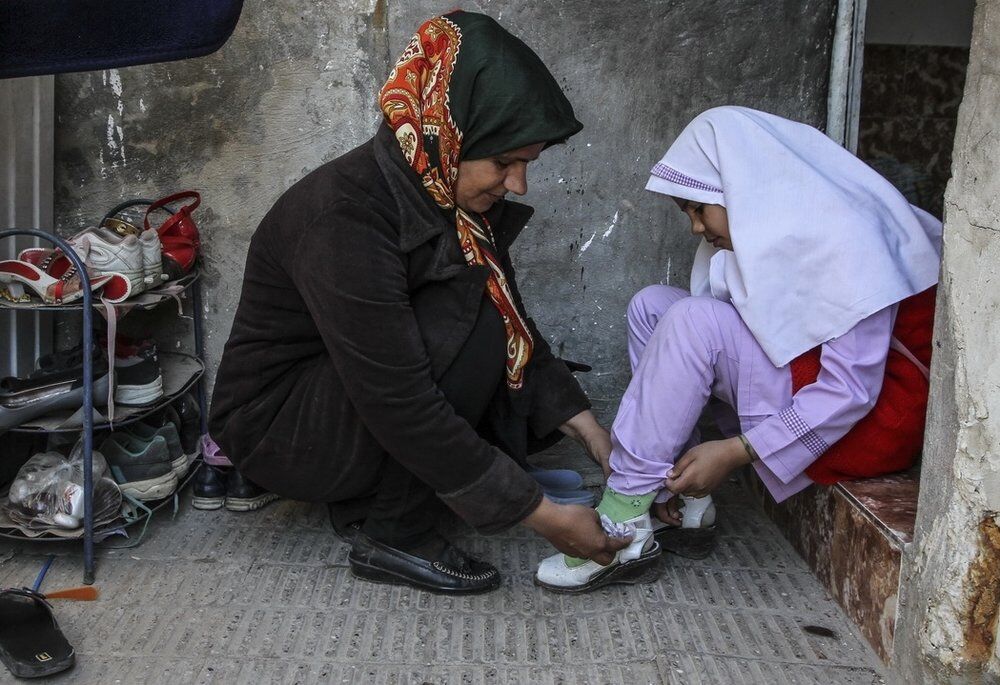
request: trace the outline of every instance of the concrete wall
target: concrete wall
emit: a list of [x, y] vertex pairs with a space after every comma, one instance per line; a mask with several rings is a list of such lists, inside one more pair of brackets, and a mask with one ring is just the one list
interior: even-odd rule
[[996, 642], [1000, 579], [1000, 347], [1000, 280], [995, 266], [1000, 262], [1000, 134], [996, 118], [1000, 107], [1000, 0], [981, 0], [977, 6], [965, 95], [959, 113], [952, 179], [947, 189], [945, 205], [945, 246], [938, 310], [932, 389], [915, 540], [903, 569], [902, 615], [897, 627], [895, 665], [906, 682], [1000, 683], [1000, 653]]
[[[587, 128], [567, 146], [551, 150], [531, 169], [529, 202], [537, 207], [536, 217], [515, 248], [515, 261], [528, 306], [558, 350], [596, 366], [585, 381], [594, 398], [615, 403], [627, 379], [623, 314], [629, 296], [645, 284], [662, 281], [685, 286], [695, 244], [674, 207], [642, 190], [649, 169], [688, 120], [703, 109], [720, 104], [746, 104], [823, 125], [834, 0], [638, 0], [626, 3], [555, 0], [546, 3], [483, 0], [462, 6], [490, 13], [536, 49], [565, 88]], [[237, 301], [247, 243], [259, 219], [277, 196], [301, 175], [368, 138], [376, 127], [375, 95], [393, 60], [421, 20], [455, 5], [425, 0], [248, 1], [234, 36], [220, 52], [206, 58], [176, 63], [63, 76], [57, 79], [57, 209], [60, 227], [67, 232], [92, 221], [119, 198], [196, 187], [204, 193], [205, 209], [199, 211], [205, 244], [209, 365], [217, 363]]]

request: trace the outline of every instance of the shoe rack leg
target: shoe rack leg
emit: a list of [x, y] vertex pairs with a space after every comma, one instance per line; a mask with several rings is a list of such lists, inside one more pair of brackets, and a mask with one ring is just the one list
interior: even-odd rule
[[93, 584], [95, 579], [94, 566], [93, 497], [93, 409], [94, 405], [93, 390], [93, 360], [91, 352], [93, 344], [93, 296], [90, 284], [90, 279], [86, 266], [70, 245], [55, 236], [43, 236], [56, 244], [71, 261], [78, 271], [83, 291], [83, 320], [82, 343], [84, 352], [83, 357], [83, 433], [84, 525], [84, 583], [88, 585]]
[[56, 245], [69, 258], [79, 275], [83, 292], [83, 325], [82, 342], [85, 352], [83, 356], [83, 410], [84, 512], [84, 584], [93, 584], [95, 578], [94, 569], [93, 510], [93, 474], [92, 467], [93, 445], [93, 366], [90, 352], [92, 345], [93, 299], [90, 283], [90, 277], [82, 260], [67, 242], [55, 235], [36, 229], [12, 229], [0, 231], [0, 239], [21, 235], [28, 235], [40, 238]]
[[93, 515], [93, 470], [92, 466], [93, 454], [93, 393], [92, 330], [93, 311], [91, 301], [89, 279], [85, 269], [81, 269], [80, 274], [85, 290], [83, 314], [83, 332], [82, 341], [84, 353], [83, 358], [84, 395], [83, 436], [84, 483], [84, 584], [91, 585], [95, 582], [94, 563]]

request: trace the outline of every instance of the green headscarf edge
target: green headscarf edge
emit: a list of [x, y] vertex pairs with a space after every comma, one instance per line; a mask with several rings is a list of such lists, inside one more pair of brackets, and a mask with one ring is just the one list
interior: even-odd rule
[[461, 29], [462, 40], [448, 92], [450, 112], [463, 137], [460, 159], [481, 159], [538, 143], [546, 143], [545, 147], [564, 142], [584, 128], [576, 118], [571, 104], [551, 73], [534, 51], [487, 15], [457, 10], [444, 16]]

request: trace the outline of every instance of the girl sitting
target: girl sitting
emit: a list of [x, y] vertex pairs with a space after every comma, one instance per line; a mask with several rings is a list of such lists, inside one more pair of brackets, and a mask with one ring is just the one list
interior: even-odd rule
[[[582, 591], [620, 580], [654, 562], [659, 550], [653, 538], [649, 509], [670, 526], [682, 523], [675, 494], [699, 498], [688, 506], [713, 518], [709, 495], [737, 467], [750, 463], [778, 502], [812, 484], [879, 475], [912, 466], [921, 446], [927, 397], [934, 296], [940, 260], [941, 222], [907, 202], [889, 182], [815, 128], [744, 107], [720, 107], [701, 114], [688, 125], [654, 169], [646, 188], [670, 197], [690, 219], [693, 233], [705, 238], [696, 251], [689, 292], [662, 284], [644, 288], [632, 299], [627, 312], [632, 380], [622, 399], [612, 432], [611, 474], [598, 511], [613, 522], [636, 525], [634, 541], [608, 566], [556, 554], [538, 567], [537, 583], [555, 590]], [[700, 442], [694, 428], [703, 409], [713, 396], [732, 409], [730, 438]]]

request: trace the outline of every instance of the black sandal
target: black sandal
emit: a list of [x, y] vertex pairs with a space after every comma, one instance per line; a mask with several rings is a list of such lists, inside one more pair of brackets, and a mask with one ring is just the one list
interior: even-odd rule
[[13, 675], [20, 678], [34, 678], [52, 675], [73, 667], [75, 660], [75, 652], [60, 630], [49, 605], [44, 596], [27, 588], [9, 588], [0, 591], [0, 659]]

